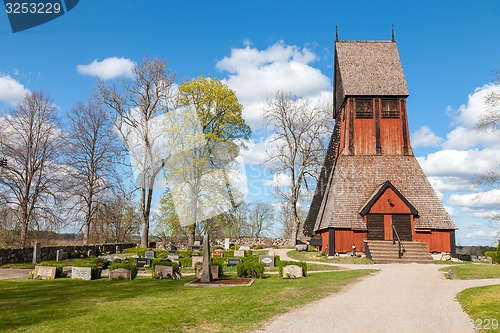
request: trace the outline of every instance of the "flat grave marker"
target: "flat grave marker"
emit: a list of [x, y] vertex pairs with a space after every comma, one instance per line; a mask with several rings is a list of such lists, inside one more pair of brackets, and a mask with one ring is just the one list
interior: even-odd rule
[[91, 267], [72, 267], [71, 272], [71, 277], [72, 279], [85, 280], [90, 280], [92, 279], [91, 275], [91, 271], [92, 271]]
[[130, 280], [132, 279], [132, 275], [131, 271], [124, 268], [117, 268], [119, 269], [111, 270], [109, 272], [109, 280]]
[[265, 267], [274, 267], [274, 256], [264, 255], [260, 255], [259, 258], [259, 262], [263, 263]]
[[51, 279], [55, 279], [56, 275], [56, 267], [44, 266], [36, 266], [35, 269], [35, 278], [37, 278], [45, 280]]
[[303, 277], [303, 271], [302, 267], [295, 265], [286, 265], [288, 266], [284, 266], [282, 272], [282, 277], [287, 278], [296, 278]]

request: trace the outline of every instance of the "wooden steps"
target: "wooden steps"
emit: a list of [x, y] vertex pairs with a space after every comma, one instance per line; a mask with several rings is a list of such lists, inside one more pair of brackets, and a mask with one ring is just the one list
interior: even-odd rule
[[375, 264], [400, 263], [413, 263], [432, 264], [434, 262], [425, 243], [406, 241], [402, 242], [405, 250], [400, 259], [398, 255], [399, 249], [397, 240], [395, 243], [390, 240], [369, 240], [365, 241], [365, 245], [367, 257], [371, 258]]

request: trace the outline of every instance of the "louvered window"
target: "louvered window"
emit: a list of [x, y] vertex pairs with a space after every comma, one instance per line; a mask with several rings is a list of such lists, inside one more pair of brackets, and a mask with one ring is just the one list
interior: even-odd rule
[[382, 118], [399, 118], [400, 116], [399, 106], [398, 99], [382, 99], [381, 101], [381, 105], [382, 109], [381, 110], [381, 114]]
[[356, 99], [355, 104], [356, 102], [356, 118], [373, 118], [373, 114], [372, 101], [371, 99]]

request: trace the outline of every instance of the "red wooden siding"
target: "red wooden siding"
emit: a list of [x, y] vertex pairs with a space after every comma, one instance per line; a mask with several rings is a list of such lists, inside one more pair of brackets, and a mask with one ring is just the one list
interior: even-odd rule
[[441, 230], [435, 230], [424, 232], [419, 232], [418, 229], [415, 233], [415, 237], [414, 240], [419, 242], [423, 242], [427, 243], [430, 252], [451, 252], [450, 245], [450, 232], [446, 230], [445, 231]]
[[410, 209], [391, 188], [387, 188], [384, 192], [370, 209], [369, 213], [374, 214], [382, 214], [380, 213], [389, 214], [409, 214], [411, 213]]
[[352, 245], [356, 245], [356, 252], [364, 252], [364, 240], [366, 240], [366, 231], [356, 231], [345, 229], [335, 229], [335, 252], [341, 253], [352, 252]]
[[380, 139], [382, 150], [382, 155], [403, 155], [403, 135], [401, 119], [397, 118], [380, 118]]

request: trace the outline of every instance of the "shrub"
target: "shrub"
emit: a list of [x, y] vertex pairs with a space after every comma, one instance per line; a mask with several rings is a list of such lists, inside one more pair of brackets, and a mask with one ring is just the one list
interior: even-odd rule
[[214, 245], [213, 247], [212, 245], [211, 252], [218, 250], [222, 250], [224, 249], [223, 246], [218, 245]]
[[71, 258], [87, 258], [87, 254], [83, 251], [74, 251], [69, 254], [70, 259]]
[[151, 268], [154, 273], [155, 267], [156, 265], [167, 266], [172, 266], [173, 268], [173, 272], [179, 274], [180, 274], [180, 271], [179, 264], [168, 259], [157, 258], [152, 260], [151, 267]]
[[132, 279], [133, 279], [137, 276], [138, 270], [137, 266], [132, 262], [128, 260], [114, 260], [109, 266], [109, 270], [114, 270], [120, 268], [124, 268], [130, 270], [132, 274], [131, 275]]
[[38, 264], [37, 265], [37, 266], [41, 266], [56, 267], [56, 271], [55, 278], [61, 278], [63, 270], [62, 271], [63, 265], [50, 263], [48, 262], [42, 262]]
[[187, 268], [188, 267], [192, 267], [192, 258], [190, 257], [184, 258], [186, 257], [179, 257], [179, 262], [181, 267]]
[[279, 270], [279, 277], [282, 277], [283, 273], [283, 267], [284, 267], [288, 265], [295, 265], [303, 268], [303, 275], [304, 277], [307, 276], [307, 265], [305, 262], [287, 261], [281, 261], [280, 259]]
[[497, 263], [499, 263], [500, 265], [500, 241], [499, 239], [497, 247], [496, 254]]
[[103, 258], [95, 258], [91, 260], [90, 263], [93, 264], [97, 265], [101, 270], [104, 269], [108, 268], [108, 267], [110, 263], [109, 261]]
[[278, 255], [274, 255], [274, 265], [279, 267], [281, 263], [280, 256]]
[[226, 258], [234, 257], [234, 250], [224, 250], [223, 253], [223, 257]]
[[192, 256], [192, 252], [194, 252], [190, 249], [186, 250], [181, 250], [177, 251], [177, 253], [180, 259], [181, 258], [188, 258]]
[[227, 268], [227, 260], [224, 258], [212, 258], [211, 260], [212, 264], [218, 265], [221, 266], [226, 266]]
[[259, 258], [256, 256], [247, 256], [243, 258], [243, 262], [250, 263], [257, 263], [259, 262]]
[[97, 266], [99, 265], [95, 263], [77, 263], [79, 264], [74, 264], [71, 266], [78, 267], [90, 267], [91, 269], [91, 278], [92, 280], [99, 279], [101, 276], [101, 267]]
[[260, 250], [264, 248], [263, 245], [259, 244], [255, 244], [254, 246], [253, 244], [251, 248], [254, 250]]
[[490, 257], [492, 258], [492, 262], [494, 263], [498, 263], [499, 262], [497, 254], [497, 252], [492, 251], [489, 251], [485, 252], [485, 254], [486, 257]]
[[237, 275], [238, 277], [249, 278], [259, 278], [263, 277], [264, 273], [264, 264], [262, 263], [256, 262], [253, 260], [244, 260], [243, 262], [238, 264], [237, 267]]

